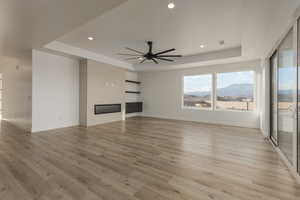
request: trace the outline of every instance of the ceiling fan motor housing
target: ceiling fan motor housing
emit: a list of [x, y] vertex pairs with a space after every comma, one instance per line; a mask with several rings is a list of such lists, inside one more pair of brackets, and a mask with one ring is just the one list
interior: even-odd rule
[[125, 48], [128, 50], [133, 51], [136, 53], [140, 54], [138, 58], [137, 56], [137, 59], [144, 59], [139, 63], [141, 64], [145, 62], [146, 60], [150, 60], [157, 64], [159, 64], [158, 60], [161, 60], [170, 62], [174, 62], [175, 61], [167, 58], [171, 58], [182, 57], [181, 55], [166, 55], [164, 54], [177, 50], [174, 48], [164, 51], [162, 51], [157, 53], [153, 53], [153, 42], [151, 41], [147, 41], [148, 48], [149, 48], [147, 53], [145, 53], [145, 54], [137, 50], [129, 48]]

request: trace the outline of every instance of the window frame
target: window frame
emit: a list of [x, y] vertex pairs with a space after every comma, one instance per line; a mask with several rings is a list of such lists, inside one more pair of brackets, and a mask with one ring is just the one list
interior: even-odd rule
[[[210, 111], [223, 112], [229, 112], [248, 113], [256, 113], [258, 109], [257, 93], [258, 93], [257, 89], [258, 81], [257, 83], [257, 78], [258, 72], [256, 68], [252, 67], [247, 67], [247, 68], [228, 70], [222, 70], [214, 72], [193, 73], [183, 74], [182, 77], [182, 88], [181, 109], [186, 110]], [[253, 110], [243, 110], [217, 109], [217, 74], [226, 73], [242, 72], [246, 72], [248, 71], [252, 71], [253, 73], [253, 85], [254, 83], [253, 90], [253, 102], [255, 106]], [[200, 76], [203, 75], [212, 75], [212, 89], [211, 93], [212, 97], [212, 107], [210, 108], [202, 108], [190, 107], [184, 106], [184, 78], [190, 76]]]
[[[198, 74], [183, 75], [182, 78], [182, 99], [181, 108], [185, 110], [196, 110], [213, 111], [214, 109], [214, 91], [213, 93], [214, 89], [213, 85], [214, 79], [214, 74], [212, 73], [196, 73]], [[189, 107], [184, 105], [184, 95], [185, 97], [184, 84], [185, 84], [184, 81], [185, 77], [201, 76], [205, 76], [203, 75], [211, 75], [211, 93], [211, 100], [212, 104], [210, 108], [193, 107]]]
[[[256, 90], [257, 86], [257, 77], [256, 72], [253, 68], [252, 70], [244, 70], [232, 71], [218, 72], [214, 73], [215, 75], [215, 86], [214, 90], [215, 90], [214, 102], [215, 108], [214, 106], [214, 111], [220, 111], [225, 112], [223, 111], [236, 112], [249, 113], [256, 112], [257, 108], [257, 94]], [[254, 105], [255, 105], [253, 110], [237, 110], [217, 108], [217, 83], [218, 79], [217, 76], [218, 74], [227, 73], [237, 73], [239, 72], [253, 72], [253, 101]]]
[[4, 119], [3, 118], [3, 73], [0, 73], [0, 79], [1, 83], [0, 88], [1, 93], [0, 100], [0, 120]]

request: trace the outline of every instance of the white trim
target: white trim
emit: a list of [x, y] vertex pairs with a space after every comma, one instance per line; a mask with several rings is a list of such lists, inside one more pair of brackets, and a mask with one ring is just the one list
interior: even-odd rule
[[242, 47], [240, 46], [211, 52], [207, 52], [194, 55], [186, 56], [182, 57], [184, 58], [177, 59], [175, 63], [171, 64], [167, 63], [161, 63], [159, 66], [161, 67], [156, 67], [156, 65], [152, 64], [145, 64], [139, 65], [141, 64], [134, 65], [137, 71], [165, 71], [181, 69], [186, 69], [198, 67], [203, 66], [207, 66], [230, 63], [243, 62], [254, 60], [253, 59], [255, 58], [250, 58], [248, 59], [243, 57], [242, 54]]
[[297, 172], [297, 169], [291, 165], [290, 161], [289, 161], [279, 148], [274, 146], [274, 145], [270, 140], [268, 137], [268, 142], [271, 143], [271, 144], [274, 149], [279, 155], [282, 160], [290, 172], [291, 174], [300, 185], [300, 176]]
[[213, 111], [212, 107], [210, 108], [202, 108], [194, 107], [182, 106], [183, 107], [180, 109], [184, 110], [195, 110], [198, 111], [196, 110], [201, 111]]
[[298, 90], [297, 92], [298, 87], [298, 76], [297, 72], [298, 52], [297, 48], [298, 46], [298, 32], [297, 30], [298, 26], [297, 22], [295, 22], [293, 28], [293, 42], [294, 60], [293, 62], [294, 64], [293, 68], [294, 67], [296, 72], [295, 77], [294, 89], [296, 92], [294, 92], [294, 97], [295, 101], [293, 110], [294, 110], [293, 116], [294, 122], [293, 142], [293, 165], [296, 169], [297, 172], [298, 148], [297, 144], [298, 126], [298, 114], [297, 110], [298, 102]]
[[213, 73], [213, 91], [212, 95], [214, 96], [212, 96], [213, 100], [213, 104], [212, 102], [213, 107], [213, 111], [214, 111], [218, 110], [216, 108], [217, 103], [216, 105], [217, 99], [217, 91], [216, 93], [217, 89], [217, 82], [216, 73]]
[[135, 69], [132, 64], [128, 63], [115, 59], [99, 54], [83, 49], [66, 44], [61, 42], [55, 41], [52, 42], [44, 46], [46, 47], [45, 48], [52, 50], [57, 51], [76, 56], [93, 60], [112, 65], [118, 67], [127, 69], [133, 71], [135, 71]]
[[[214, 86], [215, 94], [215, 111], [220, 111], [239, 112], [243, 112], [256, 113], [258, 109], [257, 110], [258, 105], [257, 96], [257, 71], [253, 69], [254, 70], [244, 70], [228, 72], [218, 72], [214, 73], [215, 75], [215, 88]], [[230, 73], [247, 72], [251, 72], [249, 71], [253, 72], [254, 77], [253, 78], [253, 102], [255, 106], [253, 110], [242, 110], [224, 109], [218, 109], [217, 106], [217, 79], [218, 81], [217, 75], [219, 74], [226, 73]]]
[[256, 124], [252, 123], [244, 122], [246, 123], [241, 122], [237, 123], [215, 122], [204, 120], [191, 119], [187, 119], [184, 117], [179, 116], [177, 117], [168, 117], [155, 114], [151, 114], [143, 113], [139, 116], [146, 117], [148, 117], [160, 119], [174, 120], [181, 121], [190, 122], [203, 123], [207, 124], [218, 125], [234, 127], [248, 128], [255, 129], [259, 129]]
[[136, 117], [140, 116], [140, 113], [128, 113], [130, 114], [125, 114], [125, 119], [129, 118]]
[[[200, 74], [190, 75], [182, 75], [182, 98], [181, 109], [184, 110], [201, 110], [210, 111], [214, 111], [213, 104], [214, 100], [213, 99], [213, 92], [214, 88], [213, 85], [214, 77], [212, 73], [198, 73]], [[206, 75], [210, 75], [211, 79], [211, 90], [210, 92], [212, 104], [210, 108], [203, 108], [193, 107], [189, 107], [184, 105], [184, 94], [185, 96], [184, 89], [184, 83], [185, 85], [184, 78], [187, 77], [204, 76]]]
[[[258, 82], [257, 81], [257, 75], [258, 71], [257, 69], [249, 68], [250, 69], [245, 69], [237, 70], [239, 69], [223, 72], [210, 72], [212, 73], [207, 72], [191, 74], [182, 74], [182, 90], [181, 88], [182, 94], [181, 109], [184, 110], [190, 110], [209, 111], [226, 112], [255, 113], [257, 113], [258, 109], [258, 101], [257, 94], [258, 96], [257, 86]], [[254, 99], [253, 97], [253, 102], [255, 106], [253, 110], [241, 110], [221, 109], [217, 109], [217, 74], [226, 73], [249, 72], [247, 71], [251, 72], [250, 71], [254, 73], [253, 82], [254, 86], [253, 89], [253, 93]], [[211, 75], [212, 80], [211, 83], [211, 97], [212, 105], [210, 108], [206, 108], [190, 107], [184, 105], [184, 78], [187, 77], [200, 76], [203, 75]]]

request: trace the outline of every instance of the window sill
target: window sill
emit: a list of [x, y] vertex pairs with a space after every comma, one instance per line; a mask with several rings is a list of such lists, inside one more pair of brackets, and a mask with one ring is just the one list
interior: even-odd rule
[[230, 110], [220, 109], [216, 109], [213, 111], [220, 112], [228, 112], [243, 113], [256, 113], [256, 110], [248, 111], [244, 110], [246, 111], [236, 110]]
[[182, 107], [182, 110], [190, 110], [205, 111], [213, 111], [213, 109], [211, 108], [204, 108], [190, 107]]
[[256, 110], [248, 111], [231, 110], [229, 110], [216, 109], [208, 108], [204, 108], [188, 107], [183, 107], [180, 109], [184, 110], [188, 110], [203, 111], [219, 112], [223, 112], [238, 113], [254, 113], [258, 112]]

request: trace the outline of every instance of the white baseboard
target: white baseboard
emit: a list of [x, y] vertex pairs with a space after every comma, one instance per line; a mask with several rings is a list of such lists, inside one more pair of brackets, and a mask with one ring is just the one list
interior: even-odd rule
[[268, 138], [269, 143], [271, 143], [271, 144], [274, 149], [279, 155], [281, 159], [282, 159], [284, 163], [287, 167], [290, 172], [297, 182], [300, 184], [300, 176], [297, 172], [297, 169], [291, 165], [291, 164], [286, 157], [278, 147], [274, 146], [274, 145]]
[[217, 125], [227, 126], [238, 127], [245, 128], [258, 129], [260, 128], [255, 125], [253, 123], [253, 125], [246, 123], [248, 124], [238, 123], [226, 123], [216, 122], [201, 120], [187, 119], [179, 117], [169, 117], [154, 115], [142, 113], [142, 114], [138, 116], [144, 117], [148, 117], [160, 119], [173, 120], [182, 121], [195, 122], [208, 124]]
[[132, 113], [130, 114], [126, 114], [126, 118], [128, 118], [140, 116], [140, 114], [136, 113]]

